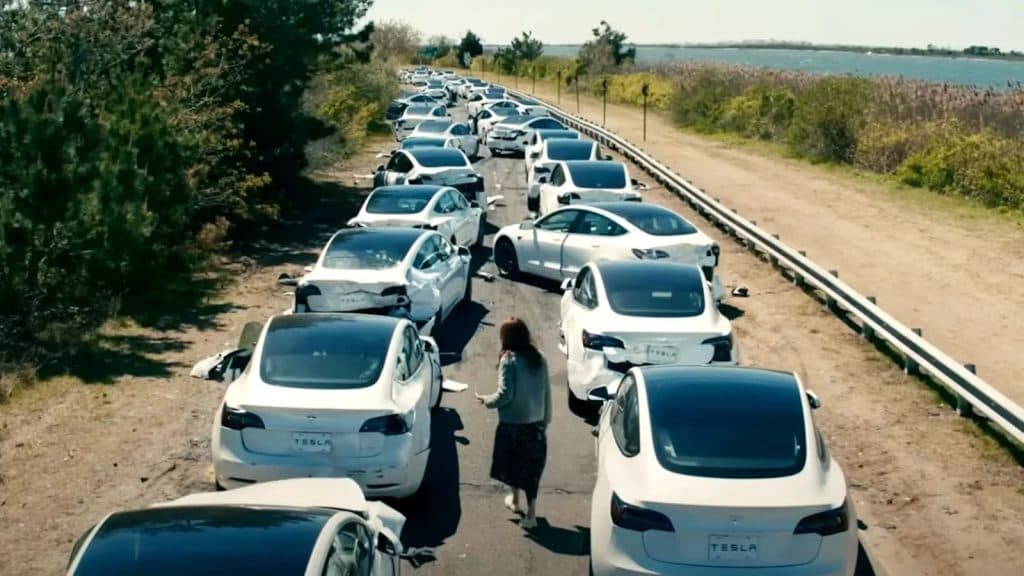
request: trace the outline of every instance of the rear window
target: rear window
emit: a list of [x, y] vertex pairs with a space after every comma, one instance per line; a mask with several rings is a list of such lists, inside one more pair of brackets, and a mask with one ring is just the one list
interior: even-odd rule
[[442, 138], [417, 138], [408, 138], [402, 141], [400, 148], [404, 150], [419, 148], [445, 148], [446, 141]]
[[327, 269], [350, 270], [381, 270], [395, 267], [404, 260], [411, 247], [422, 233], [422, 231], [408, 230], [369, 229], [365, 230], [351, 230], [338, 235], [327, 245], [322, 266]]
[[410, 106], [406, 109], [406, 115], [429, 115], [434, 107], [430, 105], [415, 104]]
[[422, 122], [417, 126], [417, 130], [421, 132], [436, 133], [444, 133], [451, 124], [451, 121], [428, 120], [423, 122]]
[[447, 167], [464, 167], [468, 166], [468, 162], [465, 156], [458, 150], [447, 148], [439, 149], [423, 149], [414, 151], [413, 155], [417, 162], [423, 166], [428, 168]]
[[794, 475], [802, 470], [806, 462], [805, 427], [799, 390], [790, 376], [779, 374], [765, 380], [734, 375], [743, 371], [727, 370], [715, 377], [710, 369], [698, 369], [684, 379], [678, 377], [651, 377], [645, 372], [654, 449], [660, 465], [671, 472], [693, 476], [723, 478], [774, 478]]
[[652, 204], [632, 203], [623, 203], [612, 207], [605, 208], [628, 221], [633, 225], [648, 234], [658, 236], [690, 235], [698, 232], [697, 228], [680, 216], [669, 210]]
[[601, 270], [609, 305], [618, 314], [629, 316], [665, 318], [670, 317], [693, 317], [701, 315], [705, 310], [703, 278], [698, 270], [685, 266], [655, 264], [641, 267], [632, 263], [620, 266], [609, 266]]
[[551, 159], [560, 161], [587, 160], [591, 159], [593, 151], [593, 144], [588, 142], [574, 141], [553, 141], [548, 144], [548, 155]]
[[403, 186], [399, 187], [378, 189], [367, 199], [366, 212], [377, 214], [415, 214], [424, 210], [436, 192], [436, 189], [422, 189], [411, 186]]
[[300, 576], [304, 573], [317, 538], [332, 513], [316, 511], [219, 506], [159, 508], [121, 513], [110, 516], [90, 543], [75, 572], [75, 576], [107, 576], [115, 574], [144, 574], [148, 576], [221, 576], [229, 566], [232, 573], [260, 576]]
[[365, 388], [377, 383], [383, 368], [397, 320], [383, 317], [360, 317], [304, 314], [274, 318], [264, 340], [259, 368], [261, 379], [266, 383], [283, 387], [339, 390]]
[[580, 188], [604, 188], [619, 189], [627, 186], [625, 169], [623, 165], [617, 162], [599, 161], [594, 161], [578, 164], [568, 164], [569, 170], [573, 183]]

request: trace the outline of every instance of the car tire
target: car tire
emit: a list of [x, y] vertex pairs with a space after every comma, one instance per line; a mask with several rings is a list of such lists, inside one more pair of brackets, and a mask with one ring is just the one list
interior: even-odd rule
[[494, 251], [494, 261], [500, 275], [509, 278], [516, 278], [520, 273], [515, 248], [510, 240], [503, 238], [496, 243]]
[[215, 491], [219, 491], [218, 492], [227, 490], [219, 481], [215, 479]]
[[463, 296], [459, 303], [462, 306], [466, 306], [472, 302], [473, 295], [473, 291], [472, 284], [473, 286], [472, 278], [473, 276], [472, 271], [467, 268], [467, 273], [466, 284]]
[[500, 155], [500, 153], [494, 148], [489, 148], [492, 157], [499, 157]]
[[593, 410], [590, 402], [578, 399], [569, 388], [567, 384], [568, 407], [571, 413], [579, 417], [588, 417]]
[[434, 323], [431, 330], [430, 335], [435, 341], [439, 340], [440, 335], [441, 331], [442, 317], [441, 310], [439, 310], [434, 317]]

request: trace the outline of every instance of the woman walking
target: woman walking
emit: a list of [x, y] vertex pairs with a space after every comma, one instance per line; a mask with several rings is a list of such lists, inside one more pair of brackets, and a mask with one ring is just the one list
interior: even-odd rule
[[536, 503], [540, 479], [546, 462], [547, 448], [546, 429], [551, 419], [551, 397], [547, 362], [544, 356], [533, 344], [527, 326], [519, 318], [510, 318], [500, 328], [501, 351], [499, 356], [497, 392], [490, 395], [477, 395], [477, 399], [488, 408], [498, 410], [499, 422], [495, 435], [491, 472], [491, 477], [509, 486], [510, 492], [505, 499], [505, 506], [515, 513], [523, 513], [520, 503], [520, 490], [526, 493], [527, 509], [520, 525], [525, 529], [536, 528]]

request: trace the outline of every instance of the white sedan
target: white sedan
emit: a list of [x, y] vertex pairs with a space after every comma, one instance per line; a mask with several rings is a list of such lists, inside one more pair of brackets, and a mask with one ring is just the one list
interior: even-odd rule
[[560, 350], [566, 355], [570, 410], [581, 415], [591, 413], [590, 390], [602, 386], [609, 387], [633, 366], [672, 363], [734, 365], [738, 360], [731, 324], [719, 311], [700, 269], [694, 265], [641, 260], [625, 261], [603, 260], [586, 264], [575, 277], [564, 281], [560, 325]]
[[[531, 172], [533, 167], [541, 157], [544, 152], [544, 145], [547, 140], [551, 139], [574, 140], [581, 140], [580, 135], [577, 131], [569, 129], [562, 130], [558, 129], [542, 129], [534, 131], [524, 151], [525, 164], [525, 170], [528, 181], [531, 180]], [[590, 156], [583, 158], [568, 158], [570, 159], [605, 159], [596, 155], [592, 158]]]
[[713, 298], [718, 302], [724, 298], [724, 287], [716, 271], [721, 249], [713, 240], [679, 215], [666, 208], [657, 205], [632, 202], [612, 202], [561, 208], [537, 220], [506, 226], [496, 234], [494, 246], [494, 260], [500, 273], [505, 276], [513, 277], [520, 273], [526, 273], [558, 281], [574, 277], [586, 262], [603, 259], [612, 260], [640, 260], [669, 261], [700, 266], [705, 280], [711, 283]]
[[480, 139], [471, 133], [469, 126], [465, 123], [448, 120], [427, 120], [418, 125], [408, 138], [423, 137], [432, 137], [443, 138], [447, 140], [455, 140], [458, 148], [464, 152], [468, 158], [473, 159], [479, 157]]
[[842, 468], [832, 459], [811, 414], [821, 404], [795, 374], [748, 368], [667, 366], [633, 368], [607, 396], [611, 396], [596, 427], [598, 471], [591, 503], [590, 540], [592, 572], [595, 576], [676, 575], [847, 576], [854, 574], [858, 552], [857, 517]]
[[229, 384], [213, 421], [211, 446], [215, 481], [220, 488], [234, 488], [258, 482], [301, 477], [344, 477], [354, 479], [367, 496], [405, 498], [417, 493], [422, 484], [430, 451], [431, 411], [441, 402], [442, 376], [435, 343], [420, 336], [414, 324], [406, 319], [362, 314], [287, 314], [271, 317], [252, 350], [248, 368]]
[[639, 190], [645, 187], [631, 177], [624, 162], [595, 160], [585, 161], [575, 160], [552, 163], [550, 176], [539, 175], [537, 179], [538, 189], [538, 206], [540, 213], [545, 214], [567, 205], [619, 201], [643, 201]]
[[399, 576], [404, 551], [400, 539], [406, 517], [385, 503], [367, 501], [357, 483], [347, 478], [294, 478], [241, 487], [234, 490], [192, 494], [143, 509], [120, 511], [106, 516], [77, 539], [66, 572], [68, 576], [94, 576], [112, 574], [201, 574], [213, 571], [249, 574], [273, 573], [281, 575], [334, 576], [357, 574], [364, 576]]
[[470, 247], [477, 245], [482, 235], [480, 230], [482, 209], [470, 205], [463, 195], [453, 188], [441, 186], [416, 185], [378, 187], [368, 196], [357, 216], [347, 222], [350, 227], [410, 227], [437, 231], [455, 245]]
[[537, 141], [533, 149], [527, 148], [526, 161], [527, 205], [528, 211], [534, 215], [538, 214], [541, 208], [540, 201], [541, 177], [551, 177], [552, 169], [558, 162], [580, 160], [605, 160], [599, 143], [587, 140], [574, 139], [566, 137], [562, 131], [537, 130], [533, 139]]
[[496, 108], [482, 110], [477, 115], [470, 117], [470, 124], [474, 132], [479, 136], [482, 141], [486, 142], [487, 136], [491, 129], [497, 124], [509, 118], [520, 116], [522, 112], [516, 108], [502, 107], [494, 107]]
[[301, 279], [281, 278], [281, 284], [296, 285], [292, 312], [356, 312], [404, 317], [412, 320], [425, 332], [438, 335], [442, 324], [454, 311], [459, 304], [471, 300], [470, 262], [471, 254], [467, 248], [454, 246], [436, 231], [408, 228], [354, 228], [340, 231], [332, 237], [316, 262]]
[[492, 154], [511, 153], [523, 153], [531, 138], [534, 130], [543, 129], [567, 129], [562, 123], [549, 116], [537, 116], [529, 115], [508, 118], [497, 124], [489, 131], [485, 142]]
[[[379, 187], [387, 185], [414, 184], [444, 185], [456, 188], [471, 202], [482, 208], [487, 208], [487, 198], [484, 178], [474, 167], [466, 155], [461, 150], [448, 148], [423, 147], [396, 151], [385, 165], [378, 166], [374, 173], [374, 186]], [[485, 224], [487, 214], [485, 210], [481, 217]]]
[[428, 120], [449, 119], [450, 115], [447, 109], [444, 105], [434, 104], [413, 104], [404, 109], [401, 116], [393, 124], [393, 129], [396, 140], [401, 140], [408, 136], [421, 122]]
[[469, 117], [472, 117], [488, 106], [507, 100], [507, 94], [503, 91], [490, 89], [485, 91], [475, 93], [471, 95], [466, 106], [466, 110]]

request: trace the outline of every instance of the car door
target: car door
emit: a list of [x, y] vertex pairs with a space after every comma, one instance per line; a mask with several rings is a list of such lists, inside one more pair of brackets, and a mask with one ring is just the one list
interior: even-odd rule
[[411, 432], [413, 436], [412, 448], [417, 454], [430, 448], [430, 426], [431, 410], [435, 396], [433, 367], [428, 358], [418, 331], [412, 325], [407, 325], [403, 332], [402, 347], [399, 355], [394, 388], [396, 404], [403, 407], [414, 407], [415, 417]]
[[446, 238], [458, 238], [459, 228], [457, 207], [453, 198], [453, 192], [447, 189], [438, 199], [432, 212], [433, 219], [439, 233]]
[[570, 372], [576, 369], [583, 356], [582, 337], [582, 331], [584, 326], [588, 325], [588, 317], [596, 313], [599, 304], [597, 296], [596, 277], [590, 267], [584, 267], [575, 279], [571, 290], [564, 294], [561, 303], [561, 335], [564, 342], [564, 351], [567, 356], [567, 364]]
[[542, 213], [549, 213], [560, 207], [557, 199], [560, 189], [566, 184], [565, 170], [563, 165], [557, 164], [554, 168], [547, 182], [540, 185], [540, 199], [539, 206]]
[[343, 522], [336, 532], [321, 572], [321, 576], [364, 576], [397, 575], [398, 565], [394, 559], [388, 560], [384, 558], [379, 559], [372, 531], [359, 519], [354, 517]]
[[609, 240], [623, 235], [627, 233], [625, 229], [602, 215], [587, 211], [581, 211], [583, 215], [575, 221], [571, 230], [562, 247], [561, 264], [562, 277], [571, 277], [578, 273], [581, 267], [591, 260], [596, 260], [606, 256], [610, 244]]
[[467, 280], [464, 260], [458, 256], [457, 248], [444, 238], [440, 238], [440, 260], [443, 266], [442, 273], [442, 292], [445, 303], [445, 311], [442, 317], [447, 318], [450, 313], [460, 301], [464, 292], [464, 285], [463, 280]]
[[477, 229], [480, 223], [480, 211], [473, 209], [469, 202], [461, 193], [450, 191], [455, 208], [452, 219], [455, 230], [456, 244], [463, 246], [468, 246], [476, 240], [477, 236]]
[[410, 283], [407, 289], [411, 302], [411, 316], [417, 320], [428, 320], [439, 311], [442, 311], [444, 303], [442, 274], [444, 270], [444, 264], [441, 260], [440, 245], [441, 236], [432, 233], [421, 245], [414, 259], [409, 273]]
[[531, 229], [524, 232], [520, 244], [523, 248], [522, 253], [521, 264], [527, 272], [552, 279], [561, 279], [561, 253], [562, 245], [578, 216], [580, 211], [575, 209], [561, 211], [544, 217], [537, 221]]
[[479, 150], [479, 142], [477, 137], [471, 134], [469, 129], [465, 124], [457, 123], [451, 129], [451, 134], [459, 139], [461, 150], [469, 157], [473, 157], [477, 155]]

